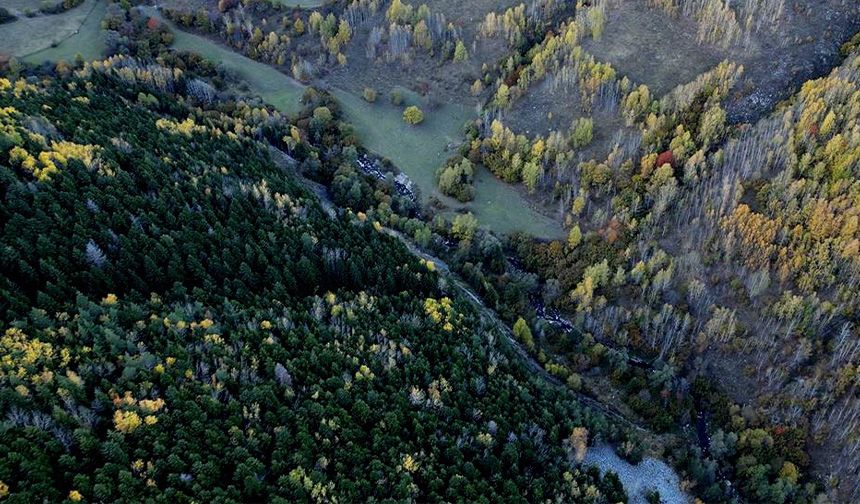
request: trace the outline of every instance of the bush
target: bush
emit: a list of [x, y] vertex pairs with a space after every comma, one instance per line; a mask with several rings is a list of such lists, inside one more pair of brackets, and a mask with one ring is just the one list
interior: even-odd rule
[[370, 103], [374, 103], [375, 102], [377, 98], [377, 94], [376, 90], [372, 88], [366, 87], [363, 91], [363, 96], [364, 100]]
[[593, 120], [590, 118], [580, 118], [573, 122], [571, 139], [571, 143], [574, 148], [579, 149], [584, 147], [590, 144], [593, 138]]
[[44, 14], [56, 14], [61, 13], [76, 7], [82, 4], [84, 0], [64, 0], [55, 4], [43, 5], [39, 10]]
[[412, 125], [416, 125], [424, 121], [424, 115], [420, 108], [416, 106], [411, 106], [406, 108], [403, 114], [403, 120], [408, 124]]
[[403, 102], [403, 97], [402, 92], [398, 89], [394, 89], [396, 90], [392, 90], [390, 95], [391, 101], [392, 104], [398, 106], [402, 104]]
[[462, 41], [457, 41], [454, 53], [454, 61], [459, 62], [468, 60], [469, 56], [466, 48]]
[[313, 118], [325, 122], [330, 122], [333, 116], [330, 109], [324, 106], [320, 106], [315, 108], [313, 112]]
[[1, 24], [13, 21], [17, 18], [9, 12], [6, 8], [0, 7], [0, 24]]
[[841, 46], [840, 53], [843, 57], [847, 57], [855, 50], [860, 46], [860, 31], [847, 42]]

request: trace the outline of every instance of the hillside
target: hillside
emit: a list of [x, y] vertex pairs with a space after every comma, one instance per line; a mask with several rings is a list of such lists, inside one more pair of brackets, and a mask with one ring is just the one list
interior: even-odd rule
[[10, 0], [0, 20], [0, 502], [162, 502], [565, 502], [607, 504], [840, 504], [860, 501], [860, 14], [856, 0], [520, 0], [456, 2], [449, 0], [46, 0], [36, 9], [26, 0]]
[[[603, 418], [543, 385], [508, 357], [498, 334], [483, 324], [469, 304], [447, 297], [440, 276], [370, 222], [348, 212], [330, 218], [289, 171], [274, 164], [253, 134], [253, 123], [215, 108], [203, 108], [121, 78], [134, 68], [143, 82], [161, 71], [126, 60], [78, 71], [75, 76], [38, 81], [0, 79], [3, 110], [0, 228], [2, 232], [2, 366], [0, 374], [0, 477], [7, 502], [62, 501], [142, 501], [148, 498], [228, 502], [415, 500], [424, 501], [569, 499], [586, 488], [601, 502], [616, 502], [624, 494], [615, 480], [566, 468], [568, 437], [577, 427], [608, 440], [621, 434]], [[170, 84], [180, 90], [188, 83], [180, 77]]]

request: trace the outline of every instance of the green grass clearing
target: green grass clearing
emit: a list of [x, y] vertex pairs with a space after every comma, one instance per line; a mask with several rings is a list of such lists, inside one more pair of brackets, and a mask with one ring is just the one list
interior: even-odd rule
[[98, 59], [103, 56], [106, 47], [105, 34], [101, 27], [101, 22], [107, 12], [107, 4], [99, 0], [92, 8], [85, 20], [80, 26], [79, 30], [55, 46], [41, 50], [23, 57], [24, 61], [38, 64], [47, 61], [57, 61], [62, 60], [73, 61], [79, 53], [86, 61]]
[[[401, 106], [390, 105], [388, 93], [380, 93], [376, 102], [371, 104], [355, 94], [336, 88], [334, 92], [347, 118], [353, 125], [359, 138], [367, 148], [388, 158], [411, 178], [420, 188], [425, 201], [432, 195], [436, 195], [434, 172], [453, 154], [444, 150], [449, 143], [459, 143], [460, 128], [471, 117], [470, 110], [450, 104], [431, 110], [423, 106], [414, 94], [401, 89], [405, 101]], [[403, 110], [410, 105], [417, 105], [424, 113], [424, 122], [415, 126], [407, 125], [402, 118]]]
[[147, 9], [147, 13], [156, 17], [169, 24], [175, 36], [172, 47], [176, 50], [194, 52], [217, 63], [246, 81], [253, 92], [283, 112], [290, 114], [294, 114], [301, 110], [300, 100], [304, 92], [304, 87], [293, 79], [270, 66], [253, 60], [220, 45], [202, 36], [183, 31], [170, 22], [165, 20], [152, 9]]
[[40, 15], [33, 17], [19, 17], [16, 21], [0, 25], [0, 41], [2, 41], [2, 51], [26, 60], [31, 57], [39, 58], [38, 52], [50, 49], [57, 49], [56, 54], [67, 55], [66, 59], [72, 59], [76, 53], [94, 57], [100, 56], [104, 45], [100, 37], [100, 22], [106, 10], [106, 4], [98, 0], [86, 0], [82, 5], [60, 14], [50, 15]]
[[500, 233], [523, 231], [542, 238], [557, 238], [563, 235], [562, 227], [554, 220], [534, 210], [516, 187], [504, 183], [482, 168], [477, 171], [475, 182], [475, 200], [464, 204], [439, 193], [435, 181], [435, 171], [454, 153], [446, 150], [447, 145], [460, 143], [462, 125], [474, 115], [469, 107], [448, 103], [432, 110], [424, 109], [425, 121], [418, 126], [409, 126], [402, 121], [402, 110], [409, 105], [421, 105], [415, 95], [404, 91], [405, 102], [400, 106], [389, 104], [388, 95], [380, 95], [376, 103], [370, 104], [354, 94], [337, 89], [334, 93], [364, 146], [376, 153], [389, 159], [419, 187], [425, 203], [432, 195], [446, 203], [452, 209], [445, 214], [450, 218], [458, 210], [469, 210], [476, 216], [480, 224]]
[[[498, 179], [483, 167], [479, 167], [476, 171], [474, 184], [475, 188], [475, 200], [459, 207], [472, 212], [477, 217], [479, 224], [499, 233], [508, 234], [516, 232], [522, 232], [543, 239], [557, 239], [565, 237], [565, 231], [558, 221], [545, 215], [533, 208], [530, 202], [521, 194], [519, 189]], [[449, 217], [454, 216], [454, 211], [450, 211], [445, 214]]]

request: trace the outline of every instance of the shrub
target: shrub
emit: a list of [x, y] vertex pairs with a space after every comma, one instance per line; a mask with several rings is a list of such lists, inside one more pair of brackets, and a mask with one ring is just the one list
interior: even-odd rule
[[0, 7], [0, 24], [1, 24], [13, 21], [17, 18], [9, 12], [6, 8]]
[[571, 139], [571, 143], [574, 148], [579, 149], [584, 147], [590, 144], [593, 138], [593, 120], [590, 118], [580, 118], [573, 122]]
[[314, 109], [313, 114], [313, 118], [326, 122], [331, 121], [332, 117], [332, 114], [329, 108], [324, 106], [321, 106]]
[[402, 92], [398, 89], [394, 89], [396, 90], [392, 90], [390, 95], [392, 104], [398, 106], [402, 104], [403, 102], [403, 97]]
[[411, 106], [406, 108], [403, 114], [403, 120], [408, 124], [412, 125], [416, 125], [424, 121], [424, 115], [420, 108], [416, 106]]
[[376, 90], [372, 88], [366, 87], [363, 91], [363, 96], [364, 100], [370, 103], [374, 103], [375, 102], [377, 98], [377, 94]]
[[465, 61], [469, 58], [468, 52], [465, 46], [462, 41], [457, 41], [454, 53], [454, 61], [458, 62]]

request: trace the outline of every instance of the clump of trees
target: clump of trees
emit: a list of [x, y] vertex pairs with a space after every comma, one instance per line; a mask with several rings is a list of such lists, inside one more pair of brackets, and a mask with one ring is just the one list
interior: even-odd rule
[[724, 0], [699, 0], [689, 1], [667, 0], [649, 0], [649, 5], [662, 9], [673, 16], [682, 15], [697, 21], [697, 38], [699, 42], [728, 47], [748, 43], [750, 34], [769, 29], [776, 25], [785, 12], [785, 0], [758, 0], [737, 5]]
[[466, 158], [461, 158], [459, 162], [455, 161], [450, 162], [438, 170], [436, 174], [438, 187], [443, 194], [454, 197], [462, 202], [471, 201], [474, 197], [474, 188], [473, 184], [474, 174], [474, 169], [472, 163]]
[[53, 4], [47, 3], [43, 3], [38, 10], [44, 14], [58, 14], [74, 8], [84, 3], [84, 0], [62, 0]]
[[466, 242], [471, 242], [475, 236], [478, 228], [478, 222], [476, 217], [470, 212], [459, 214], [452, 220], [451, 232], [456, 239]]
[[371, 29], [366, 45], [366, 55], [373, 60], [381, 58], [388, 62], [400, 61], [404, 63], [410, 63], [416, 50], [448, 60], [463, 61], [468, 59], [468, 52], [461, 39], [460, 30], [447, 21], [443, 13], [432, 13], [425, 3], [416, 8], [411, 4], [397, 0], [393, 0], [386, 11], [386, 19], [389, 23], [387, 29], [383, 26], [377, 26]]
[[480, 27], [480, 32], [483, 37], [504, 37], [510, 48], [521, 47], [528, 38], [541, 36], [556, 17], [566, 17], [565, 14], [572, 14], [575, 6], [579, 9], [581, 2], [556, 2], [549, 0], [540, 0], [528, 6], [522, 3], [507, 9], [502, 13], [492, 12], [487, 13]]
[[344, 18], [339, 19], [331, 12], [324, 17], [317, 11], [310, 13], [309, 22], [309, 30], [310, 34], [319, 36], [321, 45], [325, 48], [331, 56], [338, 57], [342, 56], [341, 49], [348, 43], [352, 36], [353, 30], [348, 20]]
[[[517, 55], [509, 57], [504, 68], [505, 74], [496, 78], [496, 89], [492, 105], [499, 108], [507, 108], [526, 93], [529, 88], [542, 80], [549, 74], [554, 74], [554, 86], [560, 86], [580, 94], [581, 109], [589, 112], [593, 109], [612, 109], [620, 92], [626, 92], [625, 85], [617, 81], [617, 74], [611, 65], [598, 61], [592, 56], [582, 50], [581, 44], [584, 28], [581, 21], [565, 21], [559, 28], [557, 33], [551, 30], [542, 38], [541, 42]], [[525, 61], [523, 65], [517, 65], [516, 60]]]
[[112, 55], [129, 55], [147, 59], [165, 53], [168, 46], [172, 43], [174, 36], [167, 26], [155, 19], [143, 14], [139, 10], [131, 8], [125, 8], [120, 3], [109, 3], [106, 15], [102, 21], [102, 28], [106, 30], [107, 54]]

